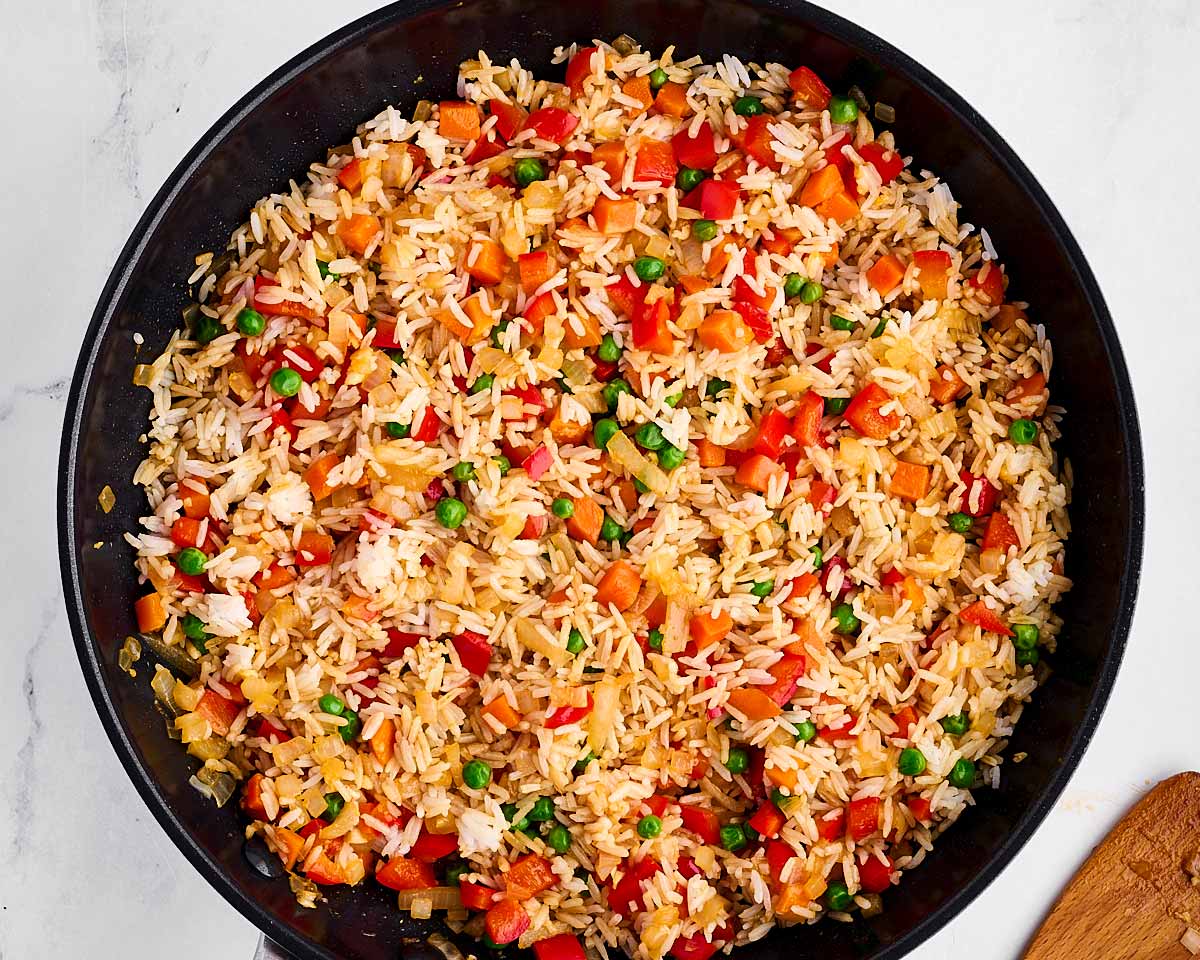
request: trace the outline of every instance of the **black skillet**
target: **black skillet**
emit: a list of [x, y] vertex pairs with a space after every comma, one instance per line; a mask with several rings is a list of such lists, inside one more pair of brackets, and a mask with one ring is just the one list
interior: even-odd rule
[[[1028, 840], [1063, 788], [1092, 736], [1117, 671], [1133, 611], [1143, 539], [1143, 461], [1133, 396], [1116, 334], [1095, 279], [1063, 220], [1033, 177], [985, 120], [939, 80], [896, 49], [837, 16], [797, 0], [555, 3], [467, 0], [458, 3], [404, 2], [387, 7], [329, 36], [272, 74], [225, 115], [189, 153], [151, 203], [117, 261], [84, 337], [67, 408], [60, 464], [60, 552], [68, 613], [83, 671], [101, 720], [135, 787], [181, 851], [223, 896], [272, 939], [299, 958], [378, 960], [429, 952], [421, 940], [440, 925], [401, 917], [392, 894], [378, 885], [331, 893], [329, 903], [309, 912], [296, 907], [285, 880], [265, 878], [244, 854], [235, 809], [218, 810], [187, 785], [195, 763], [166, 734], [143, 671], [135, 683], [116, 666], [121, 640], [133, 630], [132, 601], [138, 593], [122, 531], [133, 529], [145, 503], [129, 479], [140, 458], [149, 393], [131, 385], [132, 366], [157, 353], [177, 323], [196, 251], [219, 249], [256, 199], [302, 177], [307, 166], [388, 103], [410, 110], [417, 99], [451, 97], [457, 63], [485, 48], [496, 61], [516, 56], [541, 76], [562, 77], [549, 58], [555, 44], [630, 34], [653, 51], [674, 43], [679, 55], [733, 53], [745, 59], [811, 65], [837, 90], [856, 82], [872, 98], [895, 106], [897, 139], [904, 151], [951, 183], [969, 222], [986, 225], [1010, 272], [1014, 296], [1031, 301], [1034, 319], [1045, 322], [1055, 343], [1053, 398], [1069, 410], [1061, 451], [1073, 463], [1075, 482], [1067, 572], [1077, 584], [1059, 608], [1066, 621], [1051, 678], [1026, 711], [1009, 750], [1028, 754], [1023, 764], [1006, 764], [1000, 790], [977, 792], [977, 805], [943, 836], [928, 859], [886, 895], [883, 914], [851, 924], [826, 923], [780, 931], [738, 952], [744, 960], [776, 960], [809, 954], [829, 959], [899, 957], [933, 934], [978, 895]], [[97, 493], [107, 484], [117, 493], [117, 508], [106, 516], [97, 507]], [[135, 351], [133, 333], [143, 333], [147, 346]]]

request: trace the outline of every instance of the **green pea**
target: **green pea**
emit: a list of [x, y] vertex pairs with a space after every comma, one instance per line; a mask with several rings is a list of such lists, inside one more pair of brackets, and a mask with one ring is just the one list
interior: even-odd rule
[[491, 390], [494, 382], [494, 375], [490, 373], [485, 373], [476, 379], [469, 387], [469, 393], [472, 395]]
[[344, 806], [344, 799], [340, 793], [332, 792], [324, 795], [326, 804], [322, 819], [331, 822], [339, 815]]
[[265, 316], [252, 308], [247, 307], [242, 309], [237, 316], [237, 325], [240, 332], [246, 336], [260, 336], [264, 330], [266, 325]]
[[623, 379], [618, 378], [608, 382], [602, 389], [602, 395], [610, 412], [615, 412], [617, 408], [620, 395], [632, 392], [630, 385]]
[[457, 886], [460, 882], [463, 876], [471, 872], [471, 867], [467, 864], [461, 861], [457, 861], [447, 866], [445, 873], [446, 886]]
[[940, 724], [946, 733], [955, 736], [960, 736], [966, 733], [970, 727], [970, 720], [969, 716], [965, 711], [960, 713], [942, 718]]
[[536, 800], [534, 805], [527, 816], [531, 822], [544, 822], [554, 819], [554, 803], [552, 799], [547, 797], [541, 797]]
[[605, 515], [599, 535], [602, 540], [611, 541], [616, 540], [621, 536], [623, 529], [618, 523], [609, 516]]
[[729, 750], [728, 758], [726, 762], [726, 766], [730, 773], [736, 775], [740, 775], [748, 770], [750, 762], [749, 755], [746, 750], [738, 747], [734, 747]]
[[661, 429], [656, 423], [648, 422], [639, 427], [634, 435], [635, 442], [644, 449], [650, 451], [660, 450], [666, 442]]
[[404, 365], [406, 362], [406, 357], [401, 349], [390, 349], [385, 351], [392, 362], [398, 365]]
[[846, 397], [826, 397], [824, 405], [824, 414], [832, 416], [838, 416], [843, 415], [849, 404], [850, 400]]
[[1040, 658], [1037, 649], [1027, 650], [1023, 650], [1017, 649], [1015, 657], [1017, 666], [1032, 666], [1037, 664]]
[[754, 583], [750, 590], [751, 594], [758, 598], [764, 598], [770, 596], [774, 590], [774, 580], [767, 580]]
[[219, 321], [202, 313], [195, 322], [193, 331], [194, 339], [202, 344], [207, 344], [223, 333], [224, 331]]
[[657, 651], [662, 651], [664, 636], [660, 628], [654, 628], [649, 632], [647, 642], [650, 648]]
[[836, 330], [849, 332], [855, 328], [855, 324], [852, 320], [836, 315], [830, 318], [830, 326]]
[[824, 294], [824, 289], [823, 285], [815, 281], [805, 281], [801, 289], [799, 296], [802, 303], [809, 304], [813, 304], [822, 298]]
[[606, 449], [608, 443], [620, 430], [618, 423], [614, 420], [609, 418], [605, 418], [596, 422], [593, 427], [593, 438], [596, 446], [601, 449]]
[[918, 776], [926, 770], [926, 758], [920, 750], [914, 747], [910, 747], [902, 750], [899, 756], [897, 766], [900, 773], [905, 776]]
[[184, 574], [191, 576], [197, 576], [203, 573], [209, 558], [199, 549], [194, 547], [188, 547], [181, 551], [177, 558], [177, 568]]
[[884, 317], [879, 322], [871, 334], [871, 339], [876, 339], [882, 336], [886, 330], [888, 322], [888, 318]]
[[595, 761], [596, 757], [593, 751], [589, 750], [583, 757], [574, 764], [573, 771], [576, 775], [583, 773], [591, 762]]
[[547, 176], [546, 169], [543, 163], [538, 158], [521, 158], [514, 163], [514, 177], [519, 187], [524, 188], [536, 181], [545, 180]]
[[568, 635], [567, 646], [567, 651], [573, 655], [577, 655], [583, 651], [585, 647], [585, 641], [581, 632], [576, 628], [571, 628]]
[[1025, 445], [1032, 444], [1036, 439], [1038, 432], [1038, 426], [1033, 420], [1022, 418], [1013, 421], [1007, 434], [1012, 442], [1019, 445]]
[[859, 112], [857, 103], [851, 98], [836, 95], [831, 97], [828, 106], [831, 121], [835, 123], [848, 124], [856, 121]]
[[791, 299], [799, 296], [804, 288], [806, 281], [804, 277], [797, 273], [790, 273], [785, 278], [783, 290], [786, 298]]
[[823, 550], [819, 545], [815, 545], [809, 548], [809, 553], [813, 556], [814, 569], [821, 569], [823, 565]]
[[975, 781], [976, 766], [974, 762], [965, 758], [957, 760], [951, 769], [948, 779], [952, 786], [962, 789], [970, 789]]
[[611, 333], [606, 333], [603, 338], [598, 350], [598, 358], [607, 363], [616, 363], [622, 355], [623, 350]]
[[476, 472], [474, 467], [470, 462], [463, 461], [458, 463], [452, 468], [451, 473], [453, 479], [459, 482], [464, 482], [472, 480], [476, 478]]
[[718, 395], [731, 387], [731, 382], [717, 378], [708, 379], [705, 390], [706, 398], [712, 399], [717, 397]]
[[556, 824], [549, 832], [546, 839], [549, 846], [557, 853], [561, 855], [569, 852], [572, 844], [572, 839], [569, 830], [561, 824]]
[[347, 721], [338, 730], [339, 735], [342, 737], [343, 741], [349, 743], [358, 733], [361, 727], [360, 719], [357, 713], [351, 709], [346, 709], [341, 716]]
[[973, 518], [968, 514], [961, 512], [952, 513], [948, 518], [949, 525], [953, 531], [961, 534], [965, 534], [969, 532], [973, 525]]
[[662, 823], [659, 817], [652, 815], [648, 815], [639, 820], [636, 829], [639, 836], [643, 839], [652, 839], [656, 837], [661, 833], [662, 827]]
[[677, 407], [683, 396], [683, 392], [678, 392], [664, 397], [664, 403], [669, 407], [673, 409]]
[[849, 893], [847, 885], [841, 881], [835, 880], [829, 882], [824, 897], [827, 906], [831, 911], [843, 912], [849, 909], [853, 903], [853, 899]]
[[575, 508], [571, 499], [563, 497], [554, 499], [552, 503], [551, 508], [552, 513], [560, 519], [568, 519], [573, 516]]
[[197, 643], [206, 642], [210, 637], [206, 629], [206, 625], [200, 618], [193, 614], [189, 613], [184, 616], [180, 622], [184, 635], [190, 640]]
[[668, 74], [660, 67], [655, 67], [649, 75], [649, 82], [652, 91], [656, 91], [668, 82]]
[[409, 437], [411, 433], [411, 425], [406, 423], [400, 423], [393, 421], [386, 423], [386, 431], [392, 437], [398, 439], [403, 439]]
[[511, 463], [508, 457], [503, 455], [499, 455], [493, 458], [494, 461], [497, 465], [501, 477], [505, 477], [511, 469]]
[[684, 191], [689, 192], [700, 184], [707, 176], [706, 171], [685, 167], [679, 169], [676, 178], [676, 183], [679, 189]]
[[764, 108], [760, 99], [752, 96], [743, 96], [736, 99], [733, 104], [733, 109], [736, 115], [747, 117], [759, 115], [764, 113]]
[[695, 240], [704, 243], [712, 240], [717, 236], [718, 230], [716, 222], [710, 219], [700, 219], [693, 222], [692, 229], [692, 235]]
[[452, 497], [446, 497], [439, 500], [435, 508], [435, 516], [445, 529], [456, 529], [465, 521], [468, 511], [464, 503], [459, 499]]
[[320, 697], [318, 701], [318, 705], [321, 712], [334, 716], [341, 716], [344, 712], [346, 708], [345, 702], [340, 698], [332, 694], [325, 694]]
[[727, 824], [720, 828], [719, 834], [721, 845], [725, 850], [736, 851], [741, 849], [747, 845], [748, 839], [744, 827], [739, 824]]
[[505, 803], [501, 805], [501, 810], [507, 821], [510, 825], [513, 824], [517, 809], [517, 805], [514, 803]]
[[665, 264], [660, 258], [649, 256], [641, 256], [635, 260], [633, 266], [635, 275], [644, 282], [652, 282], [662, 277], [665, 271]]
[[275, 394], [281, 397], [293, 397], [299, 392], [303, 381], [299, 373], [288, 367], [284, 366], [275, 371], [270, 378], [270, 385]]
[[508, 320], [502, 320], [493, 327], [490, 336], [490, 341], [492, 346], [497, 349], [503, 349], [503, 342], [504, 334], [512, 322]]
[[1015, 647], [1019, 650], [1032, 650], [1036, 648], [1040, 635], [1038, 627], [1033, 624], [1020, 623], [1013, 625], [1015, 635], [1013, 641]]
[[492, 781], [492, 768], [485, 762], [474, 758], [462, 767], [462, 776], [464, 784], [469, 788], [478, 790], [486, 787]]
[[684, 463], [686, 459], [686, 451], [683, 450], [671, 444], [665, 444], [658, 454], [658, 463], [661, 468], [668, 471], [672, 471], [676, 469]]
[[810, 721], [801, 721], [795, 725], [795, 738], [798, 743], [811, 741], [816, 735], [817, 731], [815, 725]]
[[778, 808], [782, 808], [785, 803], [789, 800], [789, 796], [783, 792], [780, 788], [774, 788], [771, 792], [771, 802]]
[[844, 635], [857, 632], [861, 625], [859, 618], [855, 615], [852, 605], [848, 603], [841, 603], [834, 608], [833, 615], [837, 622], [834, 631]]

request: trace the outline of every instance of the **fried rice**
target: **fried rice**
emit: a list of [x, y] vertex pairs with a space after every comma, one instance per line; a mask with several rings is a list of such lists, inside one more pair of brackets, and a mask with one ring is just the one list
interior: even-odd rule
[[173, 733], [202, 764], [192, 783], [222, 804], [238, 791], [249, 825], [282, 859], [301, 904], [316, 907], [330, 887], [378, 882], [399, 891], [399, 907], [494, 943], [534, 947], [541, 960], [610, 955], [701, 960], [785, 925], [873, 913], [981, 789], [999, 786], [1001, 756], [1060, 628], [1050, 606], [1062, 593], [1070, 475], [1053, 450], [1061, 411], [1049, 405], [1050, 342], [1007, 291], [1008, 279], [986, 233], [962, 222], [949, 186], [913, 164], [879, 121], [891, 108], [831, 92], [810, 68], [656, 56], [626, 39], [556, 51], [566, 84], [480, 55], [460, 67], [456, 101], [418, 104], [410, 118], [389, 106], [284, 191], [260, 200], [224, 250], [197, 257], [188, 325], [134, 379], [153, 393], [145, 460], [135, 472], [151, 509], [128, 539], [149, 592], [135, 605], [142, 638], [161, 661], [153, 682]]

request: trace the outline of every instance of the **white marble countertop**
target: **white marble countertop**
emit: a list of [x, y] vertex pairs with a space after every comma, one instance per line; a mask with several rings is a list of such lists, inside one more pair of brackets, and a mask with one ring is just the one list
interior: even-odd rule
[[[0, 358], [0, 444], [10, 463], [0, 474], [5, 665], [0, 672], [0, 960], [119, 956], [126, 960], [250, 958], [257, 932], [195, 874], [155, 823], [127, 780], [95, 717], [76, 664], [61, 602], [55, 535], [55, 477], [62, 412], [77, 347], [111, 263], [145, 204], [185, 151], [234, 100], [282, 61], [372, 6], [364, 0], [212, 0], [199, 6], [138, 0], [53, 0], [39, 10], [4, 0], [6, 28], [0, 40], [4, 137], [0, 264], [16, 306], [6, 311], [7, 342]], [[1097, 274], [1121, 334], [1139, 400], [1148, 469], [1150, 522], [1140, 604], [1125, 663], [1094, 743], [1060, 802], [1027, 846], [985, 894], [912, 956], [923, 959], [1014, 957], [1068, 877], [1114, 821], [1153, 781], [1198, 764], [1200, 647], [1194, 611], [1200, 522], [1195, 483], [1200, 463], [1200, 394], [1195, 390], [1200, 311], [1184, 290], [1195, 285], [1195, 167], [1200, 141], [1191, 103], [1200, 87], [1200, 6], [1192, 0], [1147, 0], [1138, 4], [1084, 0], [908, 0], [900, 5], [863, 0], [825, 0], [830, 6], [912, 54], [978, 107], [1024, 159], [1064, 213]]]

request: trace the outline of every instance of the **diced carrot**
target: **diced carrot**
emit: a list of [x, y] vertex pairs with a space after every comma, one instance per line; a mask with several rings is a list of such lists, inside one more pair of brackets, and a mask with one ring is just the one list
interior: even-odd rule
[[840, 254], [840, 246], [837, 242], [833, 242], [830, 249], [821, 253], [823, 263], [826, 268], [832, 268], [838, 261]]
[[384, 719], [370, 739], [370, 748], [373, 756], [381, 765], [385, 765], [392, 758], [394, 745], [395, 727], [394, 721], [389, 717]]
[[275, 852], [279, 857], [284, 869], [289, 871], [293, 869], [305, 844], [305, 840], [292, 830], [284, 828], [276, 828], [271, 835]]
[[333, 551], [333, 537], [327, 534], [320, 534], [313, 531], [302, 532], [296, 551], [296, 562], [298, 566], [318, 566], [329, 562]]
[[641, 587], [641, 578], [636, 569], [628, 561], [618, 560], [612, 563], [602, 576], [597, 586], [596, 599], [602, 610], [611, 605], [619, 611], [626, 611], [636, 599]]
[[253, 584], [260, 589], [275, 590], [290, 584], [296, 579], [296, 575], [291, 568], [273, 563], [263, 571], [253, 577]]
[[881, 411], [883, 407], [891, 403], [892, 395], [877, 383], [872, 382], [860, 391], [851, 401], [844, 414], [846, 421], [861, 435], [874, 439], [885, 439], [901, 425], [901, 416], [893, 411], [885, 415]]
[[195, 707], [195, 712], [207, 719], [214, 732], [219, 736], [226, 736], [241, 710], [240, 704], [215, 692], [209, 688], [204, 693]]
[[992, 327], [997, 331], [1003, 333], [1014, 327], [1019, 319], [1029, 320], [1025, 311], [1011, 304], [1003, 304], [998, 307], [997, 312], [990, 322]]
[[636, 77], [632, 77], [623, 84], [622, 91], [625, 95], [639, 102], [639, 106], [626, 108], [630, 115], [636, 115], [646, 111], [655, 103], [655, 98], [651, 90], [648, 74]]
[[566, 528], [569, 535], [576, 540], [586, 541], [594, 545], [598, 542], [604, 516], [602, 508], [592, 499], [580, 496], [571, 498], [575, 509], [572, 515], [566, 522]]
[[735, 475], [735, 480], [739, 483], [761, 493], [765, 493], [772, 478], [779, 474], [786, 474], [786, 468], [762, 454], [752, 454], [739, 466]]
[[917, 580], [910, 575], [904, 577], [900, 584], [899, 589], [901, 599], [907, 600], [913, 610], [918, 612], [925, 607], [925, 593]]
[[724, 639], [732, 629], [733, 623], [731, 615], [726, 611], [701, 613], [693, 615], [689, 623], [689, 633], [697, 649], [703, 649]]
[[800, 203], [806, 206], [816, 208], [818, 204], [828, 200], [836, 194], [845, 190], [841, 174], [837, 167], [833, 165], [827, 165], [809, 176], [802, 188], [800, 196]]
[[562, 344], [566, 349], [582, 349], [599, 346], [603, 338], [598, 318], [588, 313], [582, 313], [570, 312], [564, 324], [564, 332]]
[[897, 461], [889, 486], [889, 492], [894, 496], [914, 501], [918, 501], [925, 496], [929, 488], [931, 470], [928, 466], [913, 464], [903, 461]]
[[180, 483], [179, 494], [185, 516], [192, 519], [202, 519], [208, 516], [210, 509], [210, 497], [207, 490], [200, 481], [191, 480]]
[[146, 633], [160, 631], [166, 624], [166, 612], [160, 595], [156, 592], [142, 597], [135, 602], [134, 609], [139, 631]]
[[481, 711], [484, 715], [491, 717], [501, 724], [507, 730], [513, 729], [520, 723], [521, 717], [504, 696], [500, 696], [484, 705]]
[[763, 235], [760, 240], [761, 247], [769, 252], [785, 256], [790, 254], [796, 242], [802, 238], [803, 234], [798, 228], [784, 228], [776, 226], [771, 227], [773, 236], [769, 238]]
[[858, 203], [843, 191], [835, 194], [817, 205], [815, 209], [818, 215], [824, 220], [831, 219], [840, 224], [856, 218], [860, 212]]
[[562, 403], [560, 402], [554, 409], [548, 428], [558, 444], [579, 444], [584, 440], [590, 428], [590, 424], [576, 420], [566, 420], [561, 417]]
[[605, 196], [599, 196], [595, 202], [593, 212], [598, 230], [605, 235], [613, 235], [622, 234], [634, 228], [637, 216], [637, 200], [630, 198], [615, 200]]
[[921, 250], [913, 253], [913, 262], [918, 271], [917, 280], [926, 299], [945, 299], [948, 291], [948, 275], [953, 260], [948, 252], [940, 250]]
[[710, 255], [705, 265], [705, 273], [709, 276], [714, 278], [722, 275], [739, 244], [732, 239], [719, 245]]
[[687, 294], [694, 294], [712, 288], [712, 283], [701, 275], [684, 275], [679, 277], [679, 285], [682, 286]]
[[363, 182], [362, 161], [356, 157], [339, 170], [337, 177], [339, 184], [351, 193], [358, 192]]
[[472, 328], [463, 341], [468, 345], [476, 343], [487, 337], [494, 323], [494, 319], [490, 311], [490, 302], [487, 289], [483, 289], [474, 294], [461, 304], [472, 324]]
[[341, 612], [346, 619], [361, 621], [368, 624], [379, 618], [381, 612], [370, 605], [370, 598], [352, 594], [342, 605]]
[[504, 875], [505, 884], [510, 895], [522, 899], [527, 899], [552, 887], [559, 881], [553, 870], [551, 863], [545, 858], [536, 854], [528, 854], [517, 859]]
[[823, 894], [827, 888], [826, 882], [822, 877], [812, 876], [803, 882], [792, 882], [781, 884], [775, 897], [774, 904], [775, 913], [780, 916], [785, 917], [794, 912], [807, 907]]
[[681, 118], [687, 115], [690, 109], [686, 100], [687, 87], [680, 83], [668, 81], [661, 86], [654, 100], [654, 107], [662, 114]]
[[593, 150], [591, 162], [602, 167], [608, 175], [610, 182], [618, 183], [622, 178], [627, 156], [626, 144], [622, 141], [610, 141], [597, 145]]
[[637, 508], [639, 497], [633, 480], [624, 480], [612, 486], [611, 493], [615, 501], [620, 503], [627, 515]]
[[391, 889], [400, 891], [405, 890], [423, 889], [438, 885], [433, 865], [415, 859], [401, 856], [393, 856], [375, 872], [376, 880], [383, 885]]
[[930, 382], [930, 394], [934, 401], [943, 405], [953, 401], [960, 395], [966, 384], [952, 366], [944, 364], [936, 368], [934, 375]]
[[550, 253], [544, 250], [539, 250], [523, 254], [518, 257], [518, 270], [521, 286], [527, 296], [531, 296], [539, 287], [552, 278], [557, 271], [557, 265]]
[[544, 329], [546, 317], [556, 314], [558, 307], [554, 291], [546, 291], [528, 302], [522, 315], [525, 327], [535, 336], [540, 336]]
[[314, 501], [320, 501], [331, 495], [341, 484], [331, 484], [328, 478], [333, 469], [342, 461], [337, 454], [329, 453], [312, 462], [303, 474], [303, 478], [311, 490]]
[[439, 133], [445, 138], [470, 141], [478, 139], [480, 135], [480, 117], [478, 108], [473, 104], [461, 101], [442, 101], [439, 106]]
[[697, 333], [700, 342], [706, 349], [715, 349], [723, 353], [734, 352], [747, 346], [753, 341], [753, 335], [738, 312], [730, 310], [720, 309], [713, 311], [701, 321]]
[[696, 441], [696, 445], [700, 467], [715, 467], [724, 465], [726, 458], [725, 449], [706, 438], [702, 438]]
[[1004, 622], [996, 612], [991, 609], [982, 598], [959, 611], [959, 617], [964, 622], [979, 626], [985, 631], [997, 633], [1006, 636], [1012, 636], [1013, 632]]
[[1013, 404], [1018, 403], [1028, 398], [1033, 397], [1041, 398], [1046, 390], [1046, 378], [1044, 373], [1039, 372], [1019, 381], [1005, 396], [1006, 401]]
[[751, 687], [742, 687], [729, 692], [729, 704], [735, 709], [743, 713], [752, 723], [777, 716], [783, 711], [771, 698], [761, 691]]
[[807, 597], [818, 584], [820, 580], [817, 574], [809, 572], [801, 575], [792, 580], [787, 600]]
[[500, 244], [490, 239], [475, 239], [468, 250], [466, 272], [481, 284], [490, 285], [498, 283], [504, 278], [509, 261]]
[[181, 517], [175, 521], [171, 528], [170, 537], [173, 543], [182, 548], [200, 546], [200, 532], [202, 525], [202, 521], [186, 517]]
[[338, 235], [349, 249], [362, 256], [370, 243], [382, 228], [379, 220], [376, 216], [368, 214], [355, 214], [347, 220], [339, 224]]
[[798, 778], [798, 771], [792, 768], [782, 769], [771, 766], [765, 766], [764, 771], [765, 777], [778, 787], [784, 787], [789, 789], [793, 789], [797, 786]]
[[490, 908], [485, 915], [485, 928], [488, 936], [494, 944], [503, 945], [518, 939], [529, 927], [531, 922], [529, 915], [520, 903], [512, 899], [504, 899]]
[[904, 278], [905, 266], [895, 255], [887, 254], [879, 259], [867, 270], [866, 275], [869, 285], [882, 296], [886, 296], [894, 290]]

